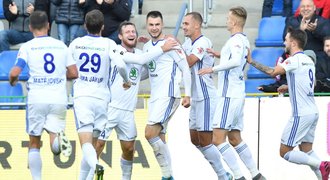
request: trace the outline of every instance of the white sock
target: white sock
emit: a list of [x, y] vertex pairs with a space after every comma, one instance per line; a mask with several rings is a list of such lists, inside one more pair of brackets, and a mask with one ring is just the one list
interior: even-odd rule
[[251, 152], [246, 143], [242, 141], [240, 144], [235, 147], [235, 149], [238, 154], [245, 165], [249, 170], [251, 174], [252, 177], [254, 177], [259, 174], [259, 170], [258, 170], [256, 165], [253, 159]]
[[204, 147], [201, 147], [199, 148], [203, 155], [204, 155], [205, 159], [207, 159], [216, 173], [219, 179], [225, 179], [226, 175], [226, 172], [223, 167], [221, 160], [221, 155], [217, 148], [212, 144], [208, 145]]
[[58, 155], [61, 151], [60, 149], [59, 140], [58, 136], [56, 136], [53, 142], [52, 147], [51, 149], [54, 155]]
[[[310, 167], [313, 171], [317, 177], [319, 179], [317, 180], [322, 180], [322, 175], [319, 169], [319, 168]], [[318, 157], [316, 153], [312, 150], [306, 153], [309, 155], [309, 156], [318, 160], [321, 162], [320, 158]]]
[[235, 152], [232, 147], [228, 142], [225, 142], [217, 146], [218, 149], [222, 155], [223, 159], [224, 159], [228, 166], [231, 170], [233, 172], [235, 180], [240, 178], [244, 176], [243, 175], [241, 171], [235, 155]]
[[171, 167], [171, 158], [169, 149], [167, 144], [166, 144], [167, 143], [163, 141], [164, 145], [165, 144], [165, 148], [166, 158], [167, 158], [170, 165]]
[[122, 158], [121, 157], [120, 163], [122, 171], [122, 180], [131, 180], [132, 171], [133, 165], [133, 161], [126, 160]]
[[166, 154], [166, 148], [164, 143], [160, 138], [159, 136], [153, 138], [147, 141], [149, 142], [149, 143], [153, 149], [154, 153], [162, 172], [163, 177], [167, 178], [171, 177], [172, 173], [171, 164], [170, 166], [169, 161]]
[[321, 161], [311, 156], [310, 156], [306, 153], [301, 151], [293, 150], [288, 152], [284, 155], [284, 159], [285, 159], [290, 162], [298, 164], [301, 164], [308, 165], [313, 168], [319, 168]]
[[81, 161], [80, 170], [79, 176], [79, 180], [86, 180], [90, 170], [91, 169], [84, 157], [83, 157]]
[[40, 153], [40, 149], [33, 148], [29, 150], [28, 155], [28, 164], [31, 174], [33, 178], [33, 180], [41, 180], [42, 164]]
[[82, 146], [83, 157], [90, 167], [90, 172], [95, 172], [96, 164], [98, 163], [97, 156], [96, 152], [92, 144], [90, 143], [84, 143]]

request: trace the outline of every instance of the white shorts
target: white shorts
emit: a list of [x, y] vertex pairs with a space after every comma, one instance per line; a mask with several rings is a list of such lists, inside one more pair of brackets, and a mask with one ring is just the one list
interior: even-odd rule
[[162, 98], [156, 99], [155, 101], [149, 102], [148, 109], [148, 120], [147, 124], [149, 125], [160, 124], [162, 127], [163, 128], [161, 132], [164, 133], [166, 133], [167, 126], [168, 122], [178, 107], [180, 103], [180, 99], [179, 98], [169, 97], [164, 97]]
[[191, 105], [189, 121], [189, 125], [190, 129], [196, 130], [199, 131], [212, 131], [213, 128], [212, 127], [214, 117], [214, 113], [216, 108], [217, 103], [216, 98], [211, 98], [213, 99], [207, 99], [200, 101], [192, 101]]
[[291, 117], [288, 122], [282, 134], [281, 141], [282, 144], [292, 147], [295, 147], [303, 142], [313, 143], [315, 135], [315, 131], [319, 116], [318, 114], [310, 114], [312, 115], [301, 116]]
[[90, 132], [97, 131], [99, 132], [103, 130], [107, 121], [107, 113], [108, 101], [92, 97], [79, 97], [74, 99], [74, 104], [73, 104], [75, 119], [76, 124], [76, 128], [78, 132]]
[[27, 105], [26, 116], [26, 131], [29, 135], [36, 136], [41, 136], [43, 129], [50, 132], [54, 133], [58, 133], [63, 130], [65, 129], [66, 107], [66, 105], [60, 104], [29, 104]]
[[216, 110], [214, 114], [213, 127], [213, 128], [217, 128], [229, 130], [229, 131], [233, 129], [242, 131], [244, 126], [243, 123], [243, 112], [245, 100], [244, 98], [235, 98], [223, 97], [219, 97], [219, 102], [218, 102]]
[[124, 110], [108, 106], [108, 120], [106, 124], [105, 128], [101, 133], [99, 137], [100, 140], [107, 140], [111, 134], [112, 130], [115, 129], [117, 136], [118, 139], [124, 141], [134, 141], [137, 135], [137, 131], [134, 116], [134, 112], [132, 111]]

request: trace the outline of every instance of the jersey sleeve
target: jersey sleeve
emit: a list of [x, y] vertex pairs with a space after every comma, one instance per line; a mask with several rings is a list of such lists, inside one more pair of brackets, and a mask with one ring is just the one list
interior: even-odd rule
[[279, 65], [283, 67], [286, 72], [289, 72], [294, 70], [298, 68], [298, 59], [293, 59], [293, 57], [289, 57], [291, 58], [287, 58], [284, 62], [279, 64]]
[[206, 49], [208, 46], [207, 42], [201, 39], [202, 40], [199, 40], [195, 41], [194, 45], [192, 46], [192, 50], [191, 54], [195, 55], [199, 60], [203, 59], [203, 58], [207, 52]]
[[19, 68], [24, 69], [25, 65], [26, 66], [28, 58], [28, 54], [27, 50], [26, 45], [23, 44], [19, 50], [17, 56], [15, 64], [15, 66], [21, 67]]
[[72, 48], [65, 48], [66, 58], [67, 62], [66, 63], [66, 67], [68, 67], [72, 65], [75, 65], [76, 63], [76, 62], [73, 57], [71, 50], [70, 49]]

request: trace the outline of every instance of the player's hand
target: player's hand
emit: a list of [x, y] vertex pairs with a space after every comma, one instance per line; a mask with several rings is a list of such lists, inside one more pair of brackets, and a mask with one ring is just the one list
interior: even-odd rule
[[17, 4], [16, 6], [15, 2], [11, 2], [13, 3], [9, 4], [9, 11], [13, 14], [17, 15], [18, 13]]
[[190, 97], [189, 96], [185, 96], [183, 99], [181, 105], [182, 103], [182, 106], [186, 108], [190, 107]]
[[129, 80], [128, 82], [124, 82], [123, 84], [123, 88], [126, 90], [130, 88], [132, 84]]
[[208, 53], [215, 57], [220, 58], [220, 52], [218, 52], [211, 48], [206, 48], [207, 53]]
[[163, 52], [167, 52], [174, 49], [178, 49], [174, 47], [178, 46], [178, 43], [175, 39], [171, 38], [170, 38], [166, 40], [164, 44], [164, 45], [161, 46], [161, 47], [163, 51]]
[[205, 68], [198, 71], [198, 75], [202, 75], [209, 74], [213, 73], [212, 67], [208, 67], [210, 68]]
[[248, 53], [246, 59], [246, 60], [250, 65], [252, 62], [251, 51], [252, 50], [248, 49]]
[[288, 85], [282, 84], [284, 85], [282, 85], [277, 89], [278, 93], [284, 94], [285, 93], [288, 91]]
[[144, 44], [148, 42], [150, 39], [150, 38], [144, 35], [142, 35], [138, 37], [137, 41], [141, 43], [145, 43]]

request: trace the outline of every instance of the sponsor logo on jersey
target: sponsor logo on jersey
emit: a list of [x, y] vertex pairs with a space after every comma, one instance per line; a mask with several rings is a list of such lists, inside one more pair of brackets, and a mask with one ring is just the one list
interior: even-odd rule
[[148, 65], [148, 70], [149, 68], [150, 72], [154, 72], [156, 68], [156, 63], [153, 59]]
[[139, 72], [137, 68], [133, 67], [132, 67], [129, 73], [129, 78], [132, 80], [136, 80], [139, 74]]

